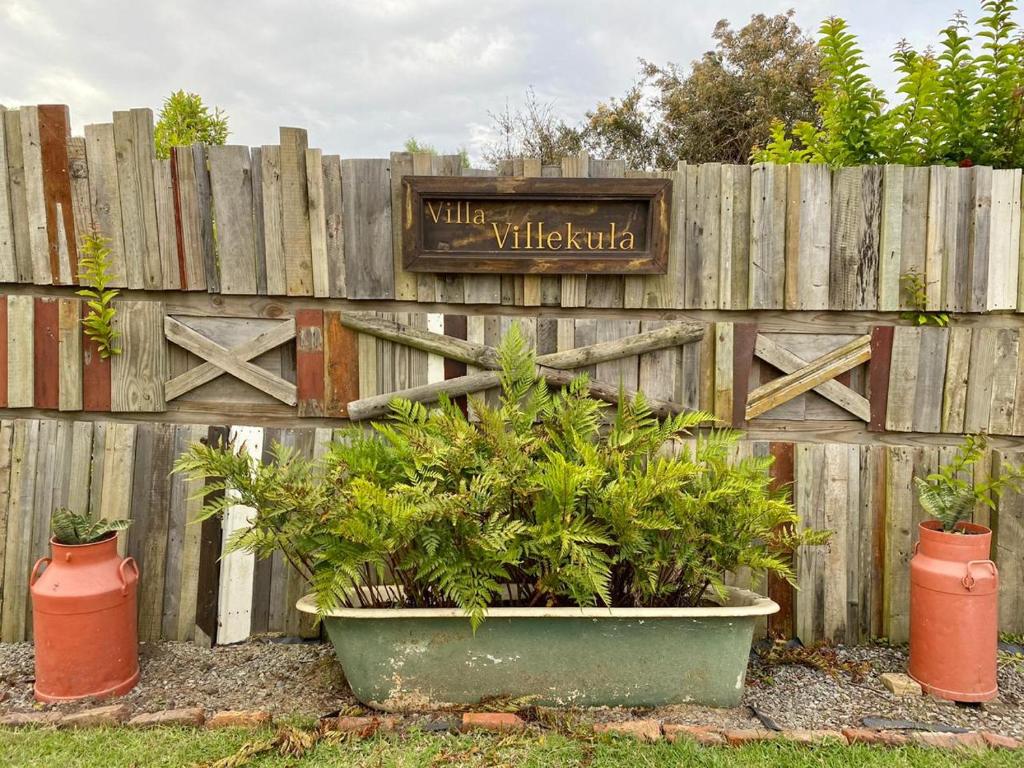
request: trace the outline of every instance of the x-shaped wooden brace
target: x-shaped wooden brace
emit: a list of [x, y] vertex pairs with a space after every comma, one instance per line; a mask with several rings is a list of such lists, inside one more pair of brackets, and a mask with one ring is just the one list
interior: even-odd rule
[[250, 362], [254, 358], [296, 337], [295, 319], [288, 319], [230, 349], [168, 315], [164, 321], [165, 336], [168, 340], [205, 360], [202, 364], [166, 382], [165, 387], [165, 396], [168, 401], [227, 373], [289, 405], [297, 405], [297, 390], [294, 384]]
[[[347, 409], [350, 420], [357, 421], [386, 414], [393, 399], [400, 398], [420, 402], [434, 402], [442, 392], [454, 397], [489, 389], [499, 385], [498, 360], [496, 348], [422, 330], [374, 316], [358, 314], [343, 314], [341, 323], [355, 330], [473, 365], [487, 370], [443, 381], [350, 402]], [[573, 379], [572, 370], [635, 355], [699, 341], [704, 335], [704, 325], [690, 322], [675, 322], [655, 330], [593, 345], [541, 355], [536, 360], [538, 373], [554, 385], [564, 385]], [[636, 391], [606, 382], [590, 381], [590, 394], [607, 402], [618, 402], [620, 394], [631, 399]], [[679, 403], [649, 399], [648, 403], [654, 413], [664, 415], [685, 410]]]
[[848, 387], [833, 379], [872, 358], [871, 335], [864, 335], [812, 361], [808, 362], [762, 335], [758, 335], [754, 347], [755, 355], [783, 371], [786, 375], [758, 387], [747, 395], [745, 418], [749, 421], [808, 391], [813, 390], [865, 421], [870, 421], [871, 409], [868, 400]]

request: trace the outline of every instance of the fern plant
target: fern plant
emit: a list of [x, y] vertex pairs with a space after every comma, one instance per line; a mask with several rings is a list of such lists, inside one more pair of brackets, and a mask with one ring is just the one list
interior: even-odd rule
[[891, 57], [898, 75], [897, 98], [892, 105], [868, 78], [862, 52], [844, 20], [830, 17], [821, 24], [819, 44], [824, 78], [816, 94], [820, 126], [798, 122], [790, 137], [773, 133], [765, 147], [754, 151], [753, 160], [776, 162], [823, 162], [835, 167], [873, 163], [990, 165], [1001, 169], [1024, 166], [1024, 55], [1024, 43], [1012, 14], [1018, 9], [1012, 0], [984, 0], [973, 33], [966, 18], [959, 12], [940, 32], [937, 50], [916, 51], [902, 40]]
[[112, 300], [119, 294], [118, 290], [109, 287], [112, 280], [109, 241], [94, 229], [85, 236], [79, 260], [79, 281], [82, 286], [76, 293], [86, 298], [89, 311], [81, 321], [85, 335], [95, 343], [101, 358], [105, 359], [122, 352], [117, 340], [121, 334], [112, 326], [116, 312]]
[[1024, 485], [1024, 466], [1004, 467], [999, 475], [972, 483], [972, 469], [985, 456], [987, 445], [984, 436], [968, 434], [950, 462], [940, 467], [938, 471], [923, 478], [919, 477], [914, 478], [920, 503], [924, 511], [933, 519], [939, 522], [944, 532], [957, 532], [957, 524], [969, 520], [978, 504], [994, 509], [996, 499], [1006, 490], [1020, 491]]
[[66, 508], [62, 507], [54, 511], [51, 520], [51, 527], [53, 538], [57, 543], [65, 545], [80, 545], [98, 542], [119, 531], [125, 530], [131, 525], [131, 520], [123, 519], [94, 519], [88, 514], [78, 514]]
[[554, 392], [537, 375], [534, 355], [514, 325], [499, 347], [501, 395], [496, 405], [473, 397], [474, 422], [444, 396], [436, 407], [395, 399], [389, 419], [347, 432], [322, 461], [310, 461], [281, 446], [273, 446], [273, 462], [261, 463], [227, 446], [195, 445], [177, 461], [176, 469], [207, 480], [206, 490], [233, 488], [235, 493], [208, 502], [202, 516], [222, 514], [233, 503], [254, 508], [252, 526], [237, 533], [228, 545], [266, 558], [278, 549], [311, 583], [320, 611], [351, 605], [460, 607], [477, 626], [491, 606], [502, 604], [554, 606], [691, 606], [723, 594], [725, 573], [747, 565], [792, 580], [791, 552], [797, 545], [825, 541], [827, 533], [800, 529], [785, 492], [771, 489], [768, 458], [734, 459], [739, 434], [719, 429], [691, 438], [690, 431], [714, 417], [702, 411], [658, 419], [640, 394], [614, 408], [590, 396], [585, 375]]

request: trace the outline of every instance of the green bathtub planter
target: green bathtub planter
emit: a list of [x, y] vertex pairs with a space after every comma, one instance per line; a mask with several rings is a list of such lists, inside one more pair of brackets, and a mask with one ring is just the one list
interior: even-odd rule
[[[392, 712], [474, 704], [493, 697], [530, 697], [533, 704], [551, 706], [657, 706], [688, 703], [727, 707], [740, 704], [754, 626], [759, 618], [780, 610], [776, 602], [748, 591], [730, 587], [723, 606], [683, 608], [492, 608], [474, 636], [468, 618], [458, 609], [400, 609], [338, 608], [324, 617], [324, 622], [354, 696], [370, 707]], [[300, 611], [317, 613], [311, 595], [296, 604]]]

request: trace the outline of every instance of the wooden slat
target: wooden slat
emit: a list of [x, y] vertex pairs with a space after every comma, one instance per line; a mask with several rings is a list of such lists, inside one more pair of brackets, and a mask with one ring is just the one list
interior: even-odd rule
[[912, 431], [919, 363], [921, 329], [914, 327], [896, 327], [893, 336], [888, 395], [888, 403], [885, 425], [889, 431]]
[[34, 300], [32, 296], [22, 295], [12, 295], [7, 298], [7, 355], [8, 359], [7, 374], [8, 408], [31, 408], [34, 403]]
[[404, 176], [413, 174], [413, 155], [408, 152], [392, 152], [390, 156], [391, 206], [394, 213], [392, 217], [392, 241], [394, 280], [394, 297], [399, 300], [417, 300], [417, 274], [410, 272], [406, 272], [403, 265], [402, 250], [403, 235], [402, 230], [402, 216], [397, 214], [402, 208], [403, 190], [401, 181]]
[[[645, 353], [639, 355], [639, 390], [649, 397], [661, 400], [673, 400], [676, 395], [680, 352], [678, 348], [668, 348]], [[640, 328], [641, 333], [658, 330], [668, 324], [664, 321], [642, 321]], [[543, 349], [538, 345], [538, 353]]]
[[328, 311], [324, 313], [324, 416], [343, 418], [347, 415], [347, 403], [359, 399], [358, 340], [358, 334], [342, 325], [341, 312]]
[[29, 283], [33, 282], [33, 266], [29, 226], [28, 208], [20, 114], [18, 110], [7, 110], [2, 113], [5, 127], [9, 190], [18, 277], [18, 282]]
[[217, 250], [220, 267], [220, 292], [228, 294], [257, 294], [255, 244], [250, 150], [243, 146], [215, 146], [209, 148], [210, 175], [215, 219], [217, 223]]
[[260, 179], [263, 204], [264, 257], [267, 279], [267, 293], [272, 296], [287, 294], [287, 272], [283, 236], [283, 210], [281, 172], [281, 151], [278, 145], [263, 145], [260, 150]]
[[998, 329], [985, 327], [975, 330], [972, 340], [963, 431], [973, 433], [981, 432], [988, 429], [992, 401]]
[[332, 298], [343, 298], [347, 295], [344, 252], [343, 205], [341, 171], [341, 161], [339, 155], [324, 155], [322, 162], [324, 185], [324, 209], [326, 232], [326, 251], [328, 275], [328, 292]]
[[[880, 235], [880, 252], [878, 286], [878, 311], [897, 311], [900, 307], [900, 275], [902, 267], [903, 226], [905, 167], [898, 164], [888, 164], [882, 170], [882, 193]], [[923, 270], [919, 270], [919, 274], [923, 274]]]
[[920, 343], [917, 373], [912, 426], [915, 431], [924, 432], [938, 432], [941, 428], [941, 419], [949, 332], [948, 328], [932, 327], [920, 328]]
[[252, 199], [252, 214], [256, 283], [256, 290], [259, 295], [268, 295], [265, 233], [264, 224], [264, 207], [262, 177], [262, 147], [251, 147], [250, 152], [250, 160]]
[[28, 223], [28, 232], [32, 269], [32, 282], [38, 285], [48, 285], [53, 283], [55, 278], [50, 259], [43, 172], [38, 106], [24, 106], [19, 109], [21, 128], [22, 160], [24, 169], [24, 185]]
[[[586, 275], [562, 275], [561, 280], [561, 307], [581, 307], [586, 305]], [[585, 178], [590, 176], [590, 157], [585, 151], [577, 155], [564, 157], [561, 161], [561, 174], [564, 177]]]
[[206, 288], [209, 293], [220, 293], [220, 280], [214, 234], [213, 207], [207, 148], [198, 144], [192, 146], [193, 165], [195, 170], [197, 207], [199, 212], [199, 230], [202, 249]]
[[748, 420], [768, 411], [780, 404], [815, 387], [823, 381], [830, 379], [870, 359], [870, 336], [861, 336], [812, 362], [803, 368], [759, 387], [748, 395], [746, 414]]
[[[927, 244], [929, 221], [929, 191], [931, 171], [926, 167], [904, 167], [903, 172], [903, 195], [900, 246], [900, 274], [915, 273], [925, 280], [927, 275]], [[913, 309], [901, 289], [899, 309]]]
[[[827, 578], [826, 563], [827, 545], [802, 546], [797, 553], [795, 567], [798, 583], [804, 586], [796, 594], [795, 619], [796, 634], [804, 643], [812, 643], [816, 637], [825, 637], [824, 619], [825, 595]], [[794, 473], [794, 506], [801, 519], [801, 527], [824, 529], [825, 488], [823, 468], [825, 461], [825, 445], [800, 443], [796, 446]]]
[[282, 212], [282, 237], [288, 295], [294, 296], [313, 295], [313, 273], [309, 218], [308, 185], [306, 167], [306, 150], [308, 146], [308, 136], [305, 129], [282, 127], [280, 131], [280, 173]]
[[6, 108], [0, 105], [0, 282], [18, 282], [18, 271], [15, 248], [14, 224], [11, 207], [11, 193], [9, 183], [9, 169], [5, 123]]
[[[72, 212], [76, 238], [74, 242], [69, 241], [69, 248], [73, 249], [70, 263], [73, 281], [78, 283], [77, 266], [78, 253], [81, 249], [86, 235], [93, 229], [93, 224], [89, 183], [86, 143], [84, 137], [70, 137], [67, 141], [68, 169], [72, 202]], [[0, 212], [4, 205], [0, 202]]]
[[153, 166], [154, 189], [157, 224], [159, 253], [161, 265], [162, 284], [160, 287], [169, 290], [181, 290], [181, 270], [178, 259], [178, 247], [174, 192], [170, 159], [154, 159]]
[[64, 105], [41, 105], [38, 112], [39, 120], [39, 132], [43, 177], [43, 188], [46, 213], [50, 266], [53, 282], [65, 285], [72, 284], [77, 273], [77, 238], [72, 195], [67, 141], [70, 137], [70, 121], [68, 108]]
[[[197, 575], [197, 583], [195, 617], [192, 633], [195, 642], [200, 645], [209, 646], [218, 641], [219, 587], [220, 582], [222, 527], [220, 518], [215, 516], [203, 521], [201, 525], [199, 549], [199, 567]], [[227, 427], [210, 427], [206, 436], [207, 443], [217, 448], [227, 444], [229, 433]], [[215, 494], [211, 493], [206, 496], [206, 502], [212, 501]]]
[[[767, 581], [767, 595], [778, 604], [781, 610], [768, 617], [767, 628], [769, 636], [788, 639], [796, 635], [794, 622], [796, 591], [790, 583], [770, 572]], [[790, 442], [770, 442], [769, 449], [773, 462], [770, 469], [771, 477], [771, 485], [773, 490], [787, 489], [792, 499], [794, 476], [795, 444]]]
[[[589, 275], [587, 279], [586, 292], [586, 307], [623, 308], [625, 299], [624, 294], [626, 281], [622, 275]], [[615, 178], [624, 178], [626, 168], [623, 160], [590, 160], [590, 177]], [[523, 279], [518, 275], [515, 279], [519, 294], [514, 302], [518, 305], [523, 305]]]
[[327, 250], [327, 237], [324, 182], [322, 153], [320, 149], [305, 149], [305, 156], [309, 223], [313, 288], [313, 296], [326, 297], [330, 295], [329, 286], [329, 274]]
[[[110, 358], [104, 359], [100, 356], [97, 344], [88, 338], [82, 338], [82, 372], [83, 410], [93, 412], [107, 412], [111, 410], [112, 387], [112, 364]], [[81, 305], [82, 316], [85, 317], [90, 310], [84, 301]]]
[[191, 147], [175, 147], [171, 149], [172, 181], [174, 187], [178, 245], [180, 257], [179, 278], [184, 290], [206, 290], [206, 276], [201, 216], [196, 175], [195, 159]]
[[[1000, 496], [994, 518], [994, 534], [993, 557], [999, 569], [1000, 585], [999, 614], [999, 631], [1019, 634], [1024, 633], [1024, 494], [1008, 492]], [[995, 451], [992, 457], [996, 476], [1023, 462], [1024, 456], [1020, 451], [1010, 452]]]
[[785, 264], [785, 214], [787, 173], [785, 167], [767, 163], [757, 163], [752, 166], [751, 173], [749, 299], [748, 306], [752, 309], [764, 309], [779, 308], [784, 305]]
[[35, 407], [56, 410], [59, 404], [59, 379], [60, 375], [59, 354], [59, 319], [57, 299], [46, 297], [36, 297], [34, 309], [34, 337], [32, 345], [34, 366], [33, 379], [33, 398]]
[[296, 349], [298, 416], [324, 416], [325, 368], [324, 357], [323, 310], [296, 310]]
[[163, 336], [164, 308], [162, 302], [136, 301], [118, 301], [118, 311], [114, 320], [114, 327], [120, 334], [121, 353], [111, 357], [111, 410], [126, 412], [161, 412], [165, 410], [164, 383], [167, 378], [167, 357]]
[[963, 431], [967, 397], [968, 374], [970, 363], [970, 352], [972, 344], [972, 329], [965, 327], [950, 327], [949, 344], [946, 357], [946, 370], [943, 387], [943, 400], [941, 416], [941, 428], [943, 432], [953, 432], [958, 433]]
[[[1019, 333], [1017, 329], [1004, 328], [997, 331], [992, 383], [992, 391], [989, 420], [987, 431], [991, 434], [1003, 435], [1012, 434], [1016, 407], [1024, 408], [1024, 393], [1016, 394], [1016, 386], [1020, 368], [1019, 361]], [[1019, 396], [1021, 400], [1019, 407], [1016, 403]]]
[[733, 405], [731, 425], [735, 427], [743, 427], [746, 423], [746, 407], [755, 347], [758, 334], [756, 325], [748, 323], [735, 323], [733, 333]]
[[10, 461], [9, 500], [8, 505], [3, 587], [3, 602], [0, 611], [0, 642], [19, 642], [26, 638], [28, 599], [28, 579], [31, 566], [31, 547], [39, 429], [39, 420], [15, 420], [13, 427]]
[[8, 377], [9, 373], [8, 352], [8, 297], [0, 294], [0, 407], [8, 408]]
[[870, 407], [870, 415], [868, 426], [869, 431], [884, 431], [888, 404], [894, 330], [892, 326], [874, 326], [871, 331], [872, 343], [872, 353], [868, 368], [868, 395]]
[[786, 231], [786, 266], [785, 305], [787, 309], [829, 309], [829, 269], [831, 238], [831, 172], [827, 165], [819, 164], [795, 164], [788, 167], [788, 189]]
[[1020, 239], [1021, 169], [993, 170], [992, 177], [991, 219], [987, 283], [988, 289], [983, 310], [1011, 310], [1017, 308], [1016, 288], [1020, 275]]
[[132, 288], [145, 288], [153, 275], [146, 275], [146, 266], [149, 261], [148, 249], [149, 245], [145, 229], [143, 209], [146, 203], [140, 184], [140, 170], [137, 165], [137, 155], [135, 148], [134, 122], [129, 111], [116, 111], [114, 115], [113, 132], [119, 196], [124, 242], [125, 266], [128, 286]]
[[[195, 619], [196, 591], [198, 575], [201, 525], [193, 523], [201, 507], [201, 483], [182, 473], [172, 473], [170, 477], [169, 509], [161, 634], [164, 639], [186, 641], [192, 638]], [[179, 425], [174, 427], [171, 459], [175, 459], [206, 435], [207, 428], [190, 425]]]
[[877, 166], [836, 169], [833, 178], [832, 205], [832, 248], [829, 285], [829, 304], [832, 309], [874, 309], [877, 305], [877, 293], [881, 196], [881, 169]]
[[110, 263], [111, 285], [117, 287], [128, 286], [123, 223], [113, 123], [85, 125], [86, 154], [89, 171], [89, 186], [92, 220], [99, 234], [108, 240], [107, 244], [110, 249]]
[[969, 169], [960, 169], [960, 175], [970, 175], [971, 193], [967, 250], [967, 262], [961, 279], [965, 279], [968, 283], [966, 294], [966, 310], [973, 312], [984, 312], [988, 304], [993, 214], [993, 169], [987, 166], [976, 166]]
[[715, 381], [714, 414], [724, 425], [731, 422], [733, 410], [734, 392], [733, 365], [734, 361], [733, 338], [733, 323], [715, 323]]
[[350, 299], [393, 299], [395, 290], [394, 259], [392, 251], [391, 191], [387, 160], [347, 160], [342, 160], [343, 227], [346, 233], [344, 245], [346, 268], [346, 290]]

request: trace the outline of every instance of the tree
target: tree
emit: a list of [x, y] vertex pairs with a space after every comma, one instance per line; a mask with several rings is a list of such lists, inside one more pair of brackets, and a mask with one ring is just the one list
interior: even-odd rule
[[155, 124], [154, 137], [157, 157], [169, 158], [171, 146], [186, 146], [194, 144], [217, 145], [225, 145], [228, 135], [228, 118], [219, 108], [214, 107], [212, 114], [199, 95], [181, 90], [172, 93], [165, 101]]
[[[411, 153], [427, 153], [433, 155], [438, 155], [439, 153], [433, 145], [419, 142], [415, 137], [410, 137], [404, 144], [404, 151]], [[465, 147], [460, 147], [455, 154], [459, 155], [460, 164], [463, 169], [467, 169], [471, 167], [468, 151]]]
[[873, 163], [990, 165], [996, 167], [1020, 167], [1024, 162], [1024, 45], [1012, 14], [1017, 8], [1010, 0], [984, 1], [973, 40], [966, 18], [959, 12], [940, 33], [937, 55], [930, 47], [919, 53], [902, 40], [892, 56], [899, 78], [896, 103], [891, 105], [865, 74], [866, 66], [856, 38], [842, 18], [828, 18], [820, 27], [820, 44], [824, 77], [816, 95], [817, 123], [797, 123], [789, 133], [782, 125], [776, 126], [766, 147], [754, 153], [755, 159], [780, 162], [784, 158], [826, 163], [834, 167]]
[[523, 107], [489, 114], [501, 140], [484, 157], [493, 163], [516, 156], [540, 156], [543, 162], [556, 162], [561, 156], [585, 150], [598, 157], [623, 158], [632, 168], [674, 168], [678, 161], [747, 163], [752, 149], [768, 139], [773, 120], [780, 119], [788, 129], [801, 121], [816, 122], [814, 95], [820, 74], [818, 53], [813, 40], [802, 33], [790, 12], [773, 16], [755, 15], [745, 27], [735, 31], [725, 19], [718, 22], [712, 35], [717, 45], [687, 68], [671, 62], [662, 66], [642, 59], [638, 80], [622, 95], [599, 103], [575, 126], [554, 115], [552, 105], [539, 103], [530, 89]]

